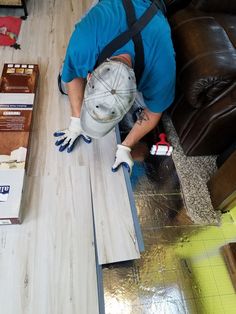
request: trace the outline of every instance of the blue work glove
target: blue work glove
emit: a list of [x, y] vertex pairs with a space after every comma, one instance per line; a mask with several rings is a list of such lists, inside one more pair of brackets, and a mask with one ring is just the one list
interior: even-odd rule
[[131, 175], [133, 165], [134, 163], [131, 154], [130, 155], [131, 150], [129, 147], [119, 144], [117, 146], [117, 150], [115, 158], [115, 162], [112, 168], [112, 171], [115, 172], [118, 170], [121, 165], [124, 165], [128, 170]]
[[81, 130], [80, 118], [72, 117], [71, 116], [71, 121], [69, 126], [68, 129], [63, 130], [55, 132], [53, 136], [57, 137], [57, 141], [55, 143], [56, 146], [59, 146], [59, 151], [61, 152], [66, 149], [69, 154], [73, 149], [78, 140], [79, 140], [81, 136], [86, 143], [90, 143], [91, 142], [91, 138], [83, 133], [82, 128]]

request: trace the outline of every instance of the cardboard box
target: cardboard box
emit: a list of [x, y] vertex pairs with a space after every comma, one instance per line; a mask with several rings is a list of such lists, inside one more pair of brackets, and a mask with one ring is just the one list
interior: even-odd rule
[[30, 133], [32, 125], [32, 119], [33, 109], [35, 105], [35, 101], [36, 91], [39, 73], [38, 65], [26, 64], [5, 64], [2, 73], [0, 88], [0, 224], [13, 224], [21, 222], [20, 214], [22, 193], [25, 173], [27, 166], [27, 159], [29, 144]]

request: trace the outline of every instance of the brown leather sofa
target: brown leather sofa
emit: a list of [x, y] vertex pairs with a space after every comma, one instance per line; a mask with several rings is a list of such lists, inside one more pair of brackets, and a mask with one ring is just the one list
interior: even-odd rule
[[206, 155], [219, 154], [225, 150], [236, 138], [236, 0], [192, 0], [189, 5], [185, 8], [176, 12], [169, 18], [172, 30], [177, 62], [177, 94], [176, 99], [170, 111], [172, 120], [180, 139], [181, 144], [186, 155]]

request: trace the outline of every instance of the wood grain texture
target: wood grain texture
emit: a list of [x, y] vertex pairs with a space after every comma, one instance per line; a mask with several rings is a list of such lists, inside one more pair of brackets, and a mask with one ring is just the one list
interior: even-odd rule
[[[32, 131], [28, 172], [29, 178], [25, 190], [24, 217], [23, 224], [19, 226], [5, 226], [0, 229], [0, 314], [76, 314], [81, 313], [85, 314], [98, 313], [98, 308], [96, 274], [94, 250], [93, 225], [91, 218], [91, 196], [90, 185], [87, 174], [87, 170], [77, 167], [84, 162], [78, 155], [78, 151], [71, 155], [59, 153], [54, 144], [53, 132], [68, 125], [70, 115], [70, 111], [65, 99], [57, 90], [57, 74], [64, 57], [67, 44], [75, 23], [88, 7], [90, 2], [73, 0], [68, 1], [60, 0], [30, 0], [28, 4], [29, 16], [27, 20], [23, 21], [18, 41], [21, 46], [21, 50], [15, 50], [9, 47], [0, 47], [0, 69], [4, 63], [30, 63], [39, 65], [40, 73], [40, 78]], [[1, 13], [7, 15], [14, 15], [14, 10], [1, 9]], [[68, 165], [73, 165], [73, 170], [68, 171]]]
[[1, 314], [76, 314], [80, 313], [87, 314], [98, 314], [98, 302], [96, 268], [91, 201], [91, 195], [88, 169], [84, 167], [67, 167], [65, 171], [59, 171], [55, 175], [28, 178], [25, 195], [24, 212], [24, 223], [20, 226], [11, 226], [0, 229], [0, 294]]
[[139, 258], [140, 254], [133, 221], [127, 188], [125, 183], [124, 174], [122, 169], [115, 173], [110, 170], [114, 162], [114, 158], [116, 150], [116, 137], [114, 128], [109, 134], [98, 140], [93, 140], [93, 143], [86, 149], [89, 151], [88, 158], [89, 156], [91, 178], [93, 201], [93, 206], [95, 221], [95, 228], [98, 251], [98, 258], [99, 264], [105, 264], [135, 259]]

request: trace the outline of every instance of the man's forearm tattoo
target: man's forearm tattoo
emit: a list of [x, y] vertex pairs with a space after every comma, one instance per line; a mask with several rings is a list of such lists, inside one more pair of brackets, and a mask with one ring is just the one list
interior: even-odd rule
[[138, 124], [141, 125], [143, 121], [148, 121], [149, 119], [148, 115], [147, 114], [143, 109], [142, 112], [139, 113], [137, 121]]

